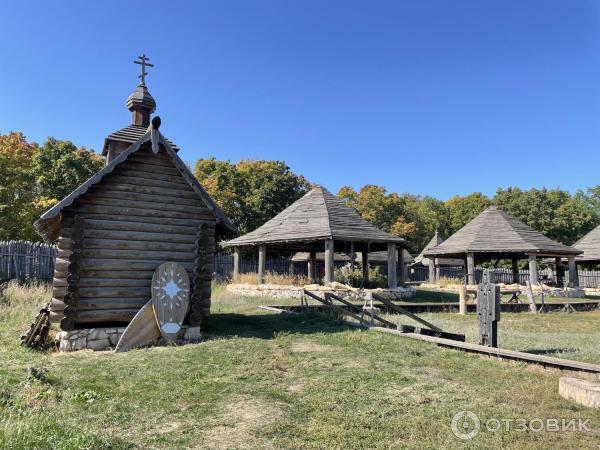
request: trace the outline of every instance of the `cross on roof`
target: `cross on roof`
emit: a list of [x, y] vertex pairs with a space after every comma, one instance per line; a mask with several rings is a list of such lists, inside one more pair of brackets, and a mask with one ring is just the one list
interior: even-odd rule
[[141, 70], [141, 75], [140, 73], [139, 77], [141, 80], [141, 85], [145, 85], [145, 76], [149, 74], [145, 71], [146, 67], [154, 67], [154, 65], [149, 63], [149, 59], [145, 54], [141, 54], [143, 55], [138, 56], [138, 60], [132, 61], [136, 64], [142, 65]]

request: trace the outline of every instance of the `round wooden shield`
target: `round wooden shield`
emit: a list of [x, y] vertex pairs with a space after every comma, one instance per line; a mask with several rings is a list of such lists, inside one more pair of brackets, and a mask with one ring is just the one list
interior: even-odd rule
[[184, 268], [179, 264], [171, 262], [167, 262], [159, 266], [156, 270], [153, 276], [151, 289], [153, 309], [160, 329], [161, 334], [168, 342], [174, 342], [181, 328], [189, 307], [190, 286], [188, 274]]

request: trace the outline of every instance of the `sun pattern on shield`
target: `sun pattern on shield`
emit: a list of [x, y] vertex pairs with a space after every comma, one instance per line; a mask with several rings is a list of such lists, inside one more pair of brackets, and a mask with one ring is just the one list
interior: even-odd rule
[[[175, 265], [171, 265], [170, 271], [165, 271], [159, 280], [159, 285], [156, 293], [158, 298], [156, 299], [160, 302], [164, 309], [172, 313], [174, 309], [176, 310], [180, 307], [187, 297], [189, 293], [189, 288], [183, 277], [174, 270]], [[173, 320], [172, 314], [169, 320]]]

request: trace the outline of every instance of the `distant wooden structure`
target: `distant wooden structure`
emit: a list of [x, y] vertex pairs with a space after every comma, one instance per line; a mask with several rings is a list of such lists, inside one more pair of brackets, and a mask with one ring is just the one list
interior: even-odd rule
[[436, 273], [435, 260], [441, 258], [461, 258], [465, 262], [467, 284], [475, 285], [475, 263], [489, 260], [512, 259], [513, 282], [518, 284], [518, 259], [528, 259], [531, 283], [539, 284], [537, 258], [554, 258], [559, 265], [562, 258], [567, 258], [569, 262], [569, 287], [579, 287], [574, 258], [584, 252], [552, 240], [498, 208], [491, 206], [445, 241], [424, 252], [424, 256], [434, 259], [433, 268], [430, 264], [430, 272]]
[[177, 148], [159, 132], [160, 120], [157, 116], [150, 123], [150, 114], [155, 110], [155, 103], [142, 82], [126, 102], [132, 113], [132, 125], [107, 137], [103, 153], [106, 157], [107, 165], [43, 215], [34, 225], [47, 242], [57, 242], [58, 252], [54, 274], [50, 321], [59, 322], [63, 330], [128, 323], [151, 298], [150, 286], [154, 270], [165, 262], [178, 262], [186, 269], [192, 284], [191, 305], [187, 320], [192, 325], [197, 325], [210, 313], [211, 278], [216, 236], [229, 237], [235, 234], [235, 227], [212, 200], [177, 154]]
[[576, 257], [576, 262], [586, 265], [587, 264], [600, 264], [600, 225], [599, 225], [583, 237], [573, 245], [574, 248], [583, 252], [582, 254]]
[[424, 266], [429, 268], [429, 281], [433, 283], [436, 280], [440, 278], [440, 271], [441, 267], [464, 267], [464, 260], [457, 258], [429, 258], [424, 255], [430, 249], [435, 247], [443, 242], [442, 238], [436, 230], [434, 235], [418, 256], [414, 260], [414, 266]]
[[[349, 207], [323, 187], [317, 186], [297, 201], [257, 229], [245, 235], [224, 243], [224, 247], [234, 248], [234, 280], [239, 277], [240, 248], [245, 247], [258, 248], [258, 283], [263, 285], [267, 248], [309, 252], [309, 278], [316, 280], [315, 271], [317, 252], [324, 252], [325, 272], [324, 283], [329, 284], [334, 281], [334, 253], [348, 254], [353, 261], [357, 252], [361, 252], [362, 260], [368, 261], [370, 251], [385, 251], [388, 263], [388, 286], [393, 289], [398, 283], [396, 265], [404, 266], [403, 253], [397, 250], [407, 248], [405, 240], [380, 230], [364, 219], [353, 209]], [[368, 280], [368, 263], [363, 266], [363, 278]], [[403, 282], [403, 274], [401, 270], [399, 282]]]

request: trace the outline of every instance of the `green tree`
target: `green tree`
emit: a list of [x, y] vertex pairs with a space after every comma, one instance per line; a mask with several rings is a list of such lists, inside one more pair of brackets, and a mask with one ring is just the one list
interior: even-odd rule
[[457, 231], [473, 219], [488, 207], [491, 205], [491, 200], [486, 196], [478, 192], [476, 192], [466, 196], [455, 195], [444, 203], [449, 216], [448, 219], [451, 234]]
[[40, 151], [36, 143], [28, 143], [23, 133], [11, 132], [5, 135], [0, 135], [0, 195], [0, 240], [26, 239], [31, 240], [40, 240], [32, 225], [40, 209], [37, 204], [37, 192], [33, 161], [35, 156]]
[[94, 152], [83, 147], [77, 148], [72, 142], [65, 140], [59, 140], [49, 137], [34, 157], [34, 168], [42, 199], [56, 203], [66, 196], [103, 167], [104, 163], [101, 157]]
[[280, 161], [256, 160], [242, 160], [235, 164], [225, 161], [220, 161], [213, 158], [197, 160], [193, 173], [229, 218], [233, 220], [239, 228], [242, 234], [254, 230], [273, 217], [302, 196], [310, 189], [310, 185], [304, 177], [293, 173], [285, 163]]

